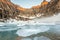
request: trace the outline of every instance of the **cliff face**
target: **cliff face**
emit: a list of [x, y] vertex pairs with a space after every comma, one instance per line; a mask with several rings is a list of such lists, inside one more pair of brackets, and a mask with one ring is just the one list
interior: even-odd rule
[[12, 1], [8, 0], [0, 0], [0, 8], [4, 10], [7, 10], [13, 12], [15, 9], [16, 11], [15, 5], [10, 2]]
[[47, 5], [50, 10], [54, 12], [57, 12], [58, 8], [60, 4], [59, 3], [60, 0], [50, 0], [52, 1], [48, 4], [50, 5]]
[[43, 7], [43, 5], [40, 9], [40, 13], [41, 13], [45, 14], [42, 16], [53, 16], [54, 14], [58, 14], [59, 11], [60, 13], [60, 0], [51, 0], [50, 3], [49, 1], [47, 5]]
[[[13, 18], [18, 15], [19, 12], [20, 14], [20, 10], [18, 8], [20, 7], [14, 4], [9, 0], [0, 0], [0, 11], [2, 11], [0, 14], [1, 15], [0, 18], [9, 18], [9, 17]], [[21, 6], [20, 8], [22, 9]], [[21, 11], [22, 11], [22, 10], [21, 9]]]
[[11, 18], [16, 19], [18, 17], [19, 19], [23, 19], [23, 20], [28, 19], [20, 16], [19, 18], [18, 16], [19, 14], [23, 15], [25, 10], [26, 10], [26, 9], [14, 4], [14, 3], [11, 2], [11, 0], [0, 0], [0, 19], [7, 19]]

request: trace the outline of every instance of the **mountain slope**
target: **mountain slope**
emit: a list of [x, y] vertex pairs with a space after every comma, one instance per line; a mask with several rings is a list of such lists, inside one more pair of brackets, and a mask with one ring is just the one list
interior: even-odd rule
[[50, 2], [44, 1], [43, 1], [41, 5], [33, 6], [33, 7], [29, 9], [23, 8], [11, 2], [11, 0], [0, 0], [0, 19], [7, 19], [12, 18], [22, 20], [28, 20], [33, 19], [39, 17], [41, 17], [52, 16], [58, 13], [59, 11], [60, 13], [60, 0], [51, 0]]

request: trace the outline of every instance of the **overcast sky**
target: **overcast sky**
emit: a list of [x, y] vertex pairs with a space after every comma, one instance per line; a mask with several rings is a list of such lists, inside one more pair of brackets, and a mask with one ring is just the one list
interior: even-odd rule
[[21, 6], [25, 8], [31, 8], [32, 6], [40, 4], [43, 0], [11, 0], [12, 2]]

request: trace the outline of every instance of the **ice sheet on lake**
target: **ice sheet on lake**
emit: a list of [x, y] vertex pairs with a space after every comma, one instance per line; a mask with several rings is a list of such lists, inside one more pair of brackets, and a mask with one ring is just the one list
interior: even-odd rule
[[41, 32], [45, 32], [49, 30], [49, 27], [43, 26], [34, 28], [32, 27], [31, 29], [30, 26], [27, 30], [27, 28], [18, 30], [16, 33], [17, 34], [20, 36], [21, 36], [25, 37], [30, 36], [34, 34], [40, 33]]

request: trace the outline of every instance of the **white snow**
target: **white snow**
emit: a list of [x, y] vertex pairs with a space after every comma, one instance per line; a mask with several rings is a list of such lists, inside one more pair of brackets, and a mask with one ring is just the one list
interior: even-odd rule
[[31, 19], [37, 18], [34, 16], [28, 16], [30, 17], [26, 16], [22, 15], [24, 16], [18, 15], [20, 17]]
[[49, 2], [52, 0], [45, 0]]

